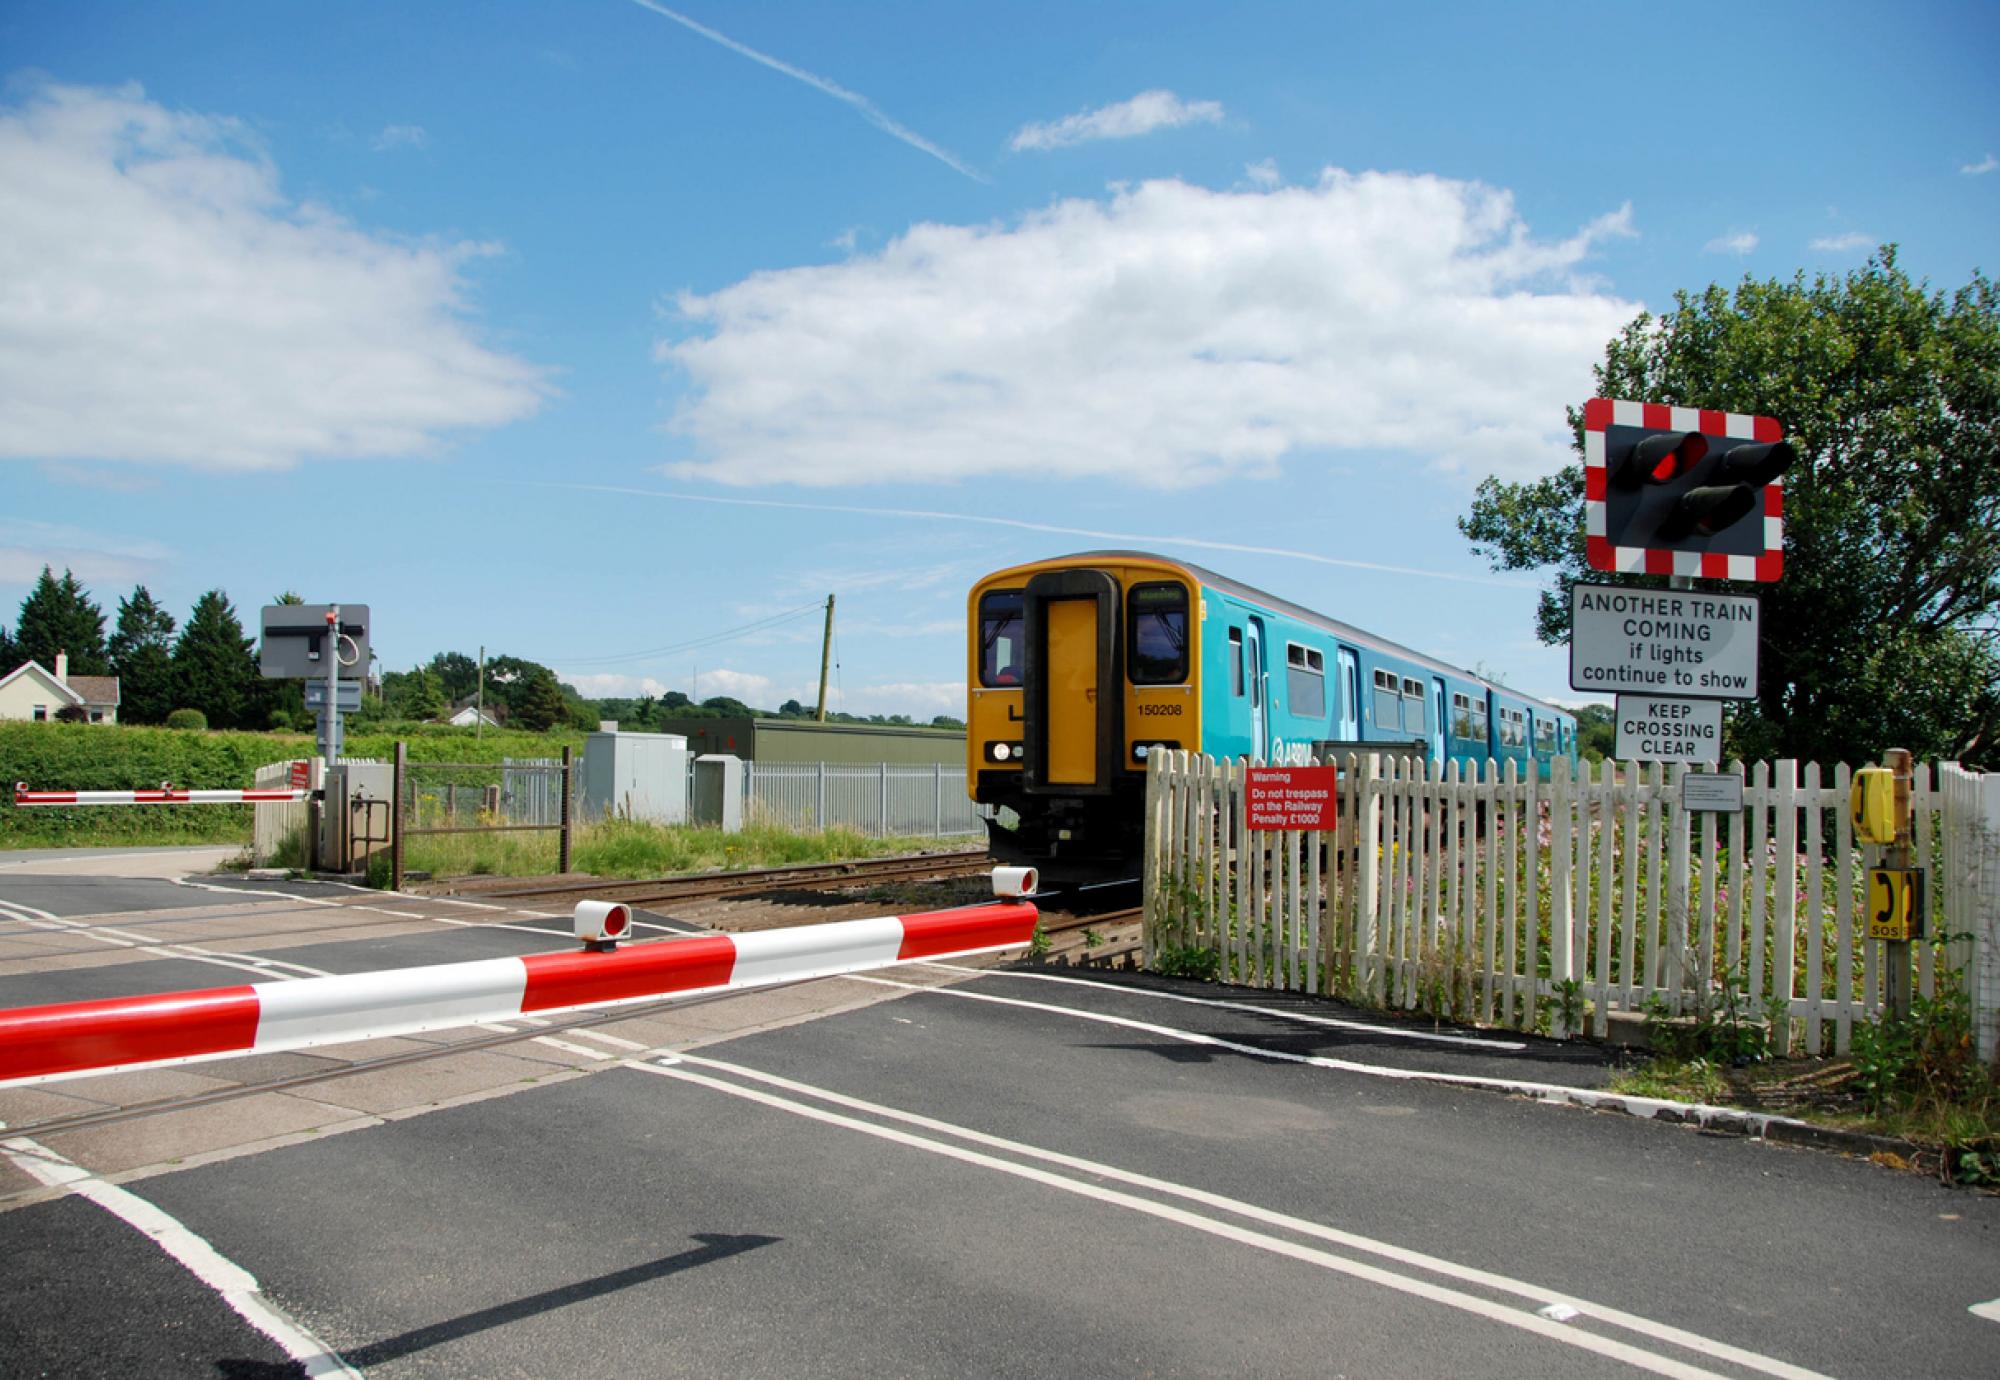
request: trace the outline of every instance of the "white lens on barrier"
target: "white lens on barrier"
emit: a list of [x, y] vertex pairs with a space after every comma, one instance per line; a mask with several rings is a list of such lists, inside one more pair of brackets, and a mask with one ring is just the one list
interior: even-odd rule
[[585, 900], [576, 903], [573, 913], [574, 932], [578, 939], [587, 943], [613, 943], [628, 936], [631, 928], [631, 907], [622, 903]]
[[1036, 892], [1038, 881], [1037, 870], [1033, 867], [1003, 867], [993, 868], [993, 889], [997, 898], [1016, 899], [1032, 895]]

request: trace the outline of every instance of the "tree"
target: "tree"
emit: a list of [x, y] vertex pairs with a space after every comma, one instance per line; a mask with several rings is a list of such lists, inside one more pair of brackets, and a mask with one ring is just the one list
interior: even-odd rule
[[389, 673], [383, 679], [383, 698], [392, 716], [400, 719], [423, 721], [441, 716], [446, 706], [446, 699], [439, 678], [427, 668], [420, 667], [408, 673]]
[[553, 672], [544, 667], [533, 666], [516, 688], [519, 692], [513, 706], [514, 716], [521, 726], [531, 731], [545, 731], [567, 719], [568, 708], [561, 687]]
[[[2000, 760], [2000, 387], [2000, 296], [1982, 273], [1949, 297], [1910, 281], [1889, 246], [1843, 279], [1744, 280], [1732, 294], [1720, 285], [1677, 295], [1674, 310], [1657, 319], [1642, 314], [1612, 341], [1595, 371], [1600, 395], [1767, 415], [1782, 422], [1800, 458], [1783, 480], [1786, 548], [1783, 580], [1762, 586], [1760, 698], [1739, 706], [1728, 725], [1732, 751], [1744, 757], [1865, 762], [1891, 746], [1971, 762]], [[1542, 592], [1536, 629], [1546, 643], [1568, 638], [1569, 589], [1578, 578], [1660, 588], [1662, 579], [1604, 575], [1584, 563], [1583, 467], [1573, 463], [1552, 477], [1521, 484], [1485, 478], [1459, 528], [1500, 569], [1554, 568], [1553, 585]], [[1581, 409], [1569, 416], [1581, 451]]]
[[434, 655], [426, 669], [436, 677], [442, 694], [451, 701], [460, 700], [477, 693], [479, 678], [479, 664], [476, 659], [459, 652], [445, 652]]
[[58, 652], [67, 653], [70, 674], [105, 675], [112, 673], [105, 646], [103, 613], [68, 569], [58, 582], [45, 564], [37, 582], [21, 605], [15, 635], [21, 658], [34, 660], [53, 673]]
[[175, 644], [172, 659], [175, 706], [201, 709], [210, 725], [217, 728], [262, 727], [263, 699], [257, 663], [253, 653], [254, 640], [245, 637], [237, 615], [223, 591], [216, 589], [201, 595]]
[[109, 661], [120, 682], [120, 720], [140, 724], [159, 724], [175, 706], [172, 652], [176, 621], [156, 603], [145, 586], [138, 585], [129, 598], [120, 600], [116, 628], [108, 643]]
[[0, 676], [10, 672], [26, 659], [15, 640], [4, 625], [0, 625]]

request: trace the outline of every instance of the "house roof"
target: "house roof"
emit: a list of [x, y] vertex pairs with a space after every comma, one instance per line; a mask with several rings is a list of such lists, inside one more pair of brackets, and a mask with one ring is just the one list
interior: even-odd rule
[[0, 678], [0, 689], [31, 672], [79, 705], [87, 702], [80, 693], [56, 678], [54, 674], [31, 659]]
[[68, 687], [88, 705], [116, 707], [120, 704], [120, 679], [116, 676], [101, 676], [73, 675], [68, 678]]

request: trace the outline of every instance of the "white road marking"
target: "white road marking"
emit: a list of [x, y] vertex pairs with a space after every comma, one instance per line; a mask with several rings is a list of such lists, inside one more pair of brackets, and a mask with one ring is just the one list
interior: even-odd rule
[[1700, 1125], [1729, 1124], [1742, 1128], [1745, 1134], [1762, 1135], [1770, 1125], [1808, 1127], [1808, 1123], [1777, 1115], [1743, 1112], [1735, 1109], [1517, 1079], [1394, 1068], [1327, 1056], [1298, 1054], [1239, 1043], [1206, 1034], [1108, 1014], [968, 990], [961, 986], [925, 986], [877, 976], [853, 974], [852, 981], [1060, 1014], [1077, 1019], [1142, 1031], [1182, 1042], [1218, 1048], [1276, 1062], [1287, 1062], [1348, 1072], [1386, 1080], [1480, 1089], [1591, 1109], [1618, 1111], [1645, 1119], [1669, 1112], [1679, 1119]]
[[19, 1169], [47, 1186], [60, 1187], [88, 1200], [140, 1231], [221, 1298], [234, 1312], [305, 1368], [308, 1377], [335, 1376], [364, 1378], [314, 1335], [265, 1298], [255, 1277], [217, 1251], [212, 1245], [162, 1209], [123, 1188], [108, 1183], [46, 1147], [23, 1137], [0, 1142], [0, 1148]]
[[960, 1127], [723, 1062], [683, 1053], [656, 1061], [626, 1061], [625, 1067], [710, 1088], [728, 1095], [1103, 1202], [1374, 1283], [1660, 1374], [1681, 1377], [1707, 1377], [1719, 1374], [1617, 1340], [1565, 1326], [1540, 1315], [1150, 1199], [816, 1107], [692, 1070], [689, 1064], [720, 1070], [838, 1105], [1089, 1174], [1201, 1203], [1240, 1216], [1536, 1301], [1555, 1299], [1604, 1323], [1665, 1343], [1790, 1380], [1823, 1380], [1819, 1373], [1689, 1332], [1523, 1282], [1468, 1267], [1199, 1190]]
[[1431, 1032], [1266, 1007], [1250, 1003], [1131, 988], [1079, 978], [1006, 969], [979, 970], [945, 963], [927, 963], [922, 966], [957, 972], [1076, 985], [1152, 1000], [1159, 1000], [1249, 1012], [1284, 1020], [1385, 1035], [1419, 1041], [1459, 1045], [1499, 1052], [1525, 1051], [1527, 1042]]
[[71, 934], [116, 947], [136, 949], [153, 956], [206, 963], [263, 977], [290, 980], [298, 976], [331, 976], [327, 971], [284, 960], [212, 950], [193, 945], [155, 942], [149, 937], [107, 926], [101, 926], [39, 912], [32, 916], [17, 913], [31, 909], [11, 902], [0, 902], [0, 915], [40, 929]]

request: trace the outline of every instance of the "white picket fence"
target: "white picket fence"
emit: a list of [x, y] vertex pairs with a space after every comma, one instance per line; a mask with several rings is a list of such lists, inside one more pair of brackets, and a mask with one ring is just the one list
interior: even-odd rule
[[[1149, 759], [1146, 889], [1148, 963], [1171, 951], [1213, 954], [1219, 977], [1246, 985], [1347, 996], [1518, 1028], [1606, 1034], [1612, 1012], [1712, 1010], [1718, 998], [1772, 1024], [1785, 1046], [1845, 1053], [1855, 1022], [1869, 1019], [1883, 1002], [1883, 943], [1866, 939], [1866, 863], [1853, 838], [1847, 803], [1851, 769], [1781, 761], [1744, 771], [1744, 810], [1728, 816], [1682, 809], [1679, 766], [1557, 763], [1549, 781], [1496, 772], [1483, 781], [1420, 761], [1371, 755], [1344, 759], [1336, 831], [1250, 831], [1243, 785], [1247, 764], [1166, 752]], [[1917, 769], [1915, 862], [1928, 873], [1929, 934], [1944, 943], [1914, 943], [1917, 987], [1932, 996], [1941, 963], [1963, 976], [1975, 1006], [1982, 1055], [1994, 1056], [2000, 984], [2000, 779], [1945, 765]]]

